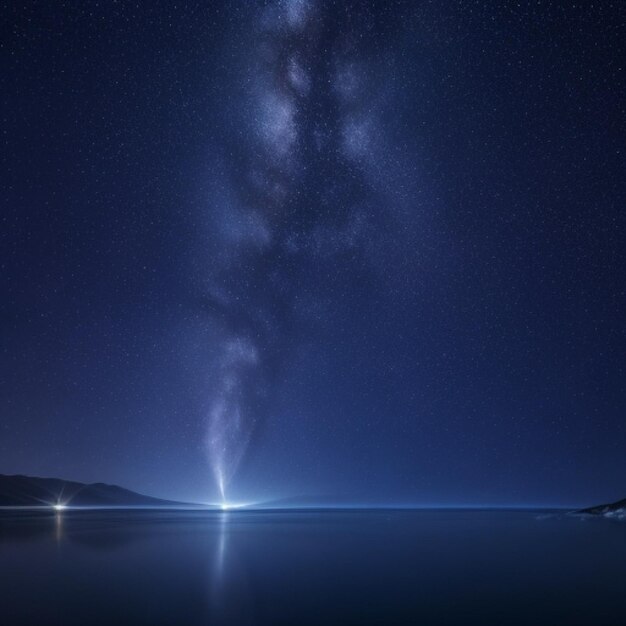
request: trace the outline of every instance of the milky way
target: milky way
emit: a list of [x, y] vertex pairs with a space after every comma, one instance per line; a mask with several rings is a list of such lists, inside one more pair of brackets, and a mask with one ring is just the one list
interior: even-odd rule
[[259, 424], [266, 418], [275, 378], [302, 334], [311, 330], [324, 311], [340, 304], [345, 283], [361, 279], [375, 268], [377, 250], [390, 231], [391, 193], [388, 188], [390, 158], [385, 154], [382, 112], [386, 82], [377, 82], [361, 42], [368, 23], [367, 16], [354, 9], [352, 19], [328, 18], [322, 5], [300, 0], [273, 3], [252, 15], [248, 34], [250, 45], [240, 67], [242, 94], [228, 115], [237, 131], [225, 147], [226, 201], [213, 206], [216, 230], [222, 233], [204, 297], [205, 308], [220, 325], [221, 334], [216, 381], [208, 414], [208, 450], [213, 473], [223, 497]]

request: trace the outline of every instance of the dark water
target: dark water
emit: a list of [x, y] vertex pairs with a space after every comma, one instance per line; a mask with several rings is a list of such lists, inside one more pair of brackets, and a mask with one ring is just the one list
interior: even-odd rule
[[585, 520], [559, 515], [549, 517], [527, 512], [442, 511], [268, 512], [119, 512], [0, 513], [0, 621], [3, 625], [32, 624], [224, 624], [251, 625], [352, 624], [491, 625], [626, 624], [626, 524], [604, 520]]

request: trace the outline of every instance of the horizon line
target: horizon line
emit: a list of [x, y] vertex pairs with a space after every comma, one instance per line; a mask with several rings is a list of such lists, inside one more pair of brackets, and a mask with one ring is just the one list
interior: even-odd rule
[[67, 511], [141, 510], [150, 511], [200, 511], [227, 514], [251, 512], [329, 511], [436, 511], [440, 510], [457, 511], [556, 511], [579, 510], [579, 505], [519, 505], [451, 504], [447, 505], [377, 504], [357, 504], [282, 506], [276, 506], [256, 504], [237, 504], [227, 505], [211, 503], [206, 503], [174, 505], [74, 505], [68, 504], [60, 505], [51, 503], [38, 505], [0, 505], [0, 511], [21, 510], [62, 512]]

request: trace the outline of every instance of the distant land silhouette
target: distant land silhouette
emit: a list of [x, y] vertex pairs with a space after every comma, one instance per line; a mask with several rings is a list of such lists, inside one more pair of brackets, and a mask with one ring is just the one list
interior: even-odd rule
[[613, 503], [599, 505], [580, 510], [578, 513], [596, 515], [600, 515], [608, 517], [616, 517], [620, 519], [626, 519], [626, 499], [621, 500]]
[[175, 502], [143, 495], [118, 486], [101, 483], [88, 484], [55, 478], [44, 478], [19, 475], [0, 475], [0, 506], [58, 506], [131, 507], [161, 507], [194, 506], [185, 503]]

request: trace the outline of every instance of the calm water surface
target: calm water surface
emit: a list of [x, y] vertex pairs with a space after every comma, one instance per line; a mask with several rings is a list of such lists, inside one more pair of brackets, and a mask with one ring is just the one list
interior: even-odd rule
[[524, 512], [447, 511], [189, 512], [95, 512], [67, 511], [60, 513], [0, 513], [0, 601], [2, 625], [186, 624], [285, 625], [317, 624], [508, 625], [626, 624], [626, 523]]

